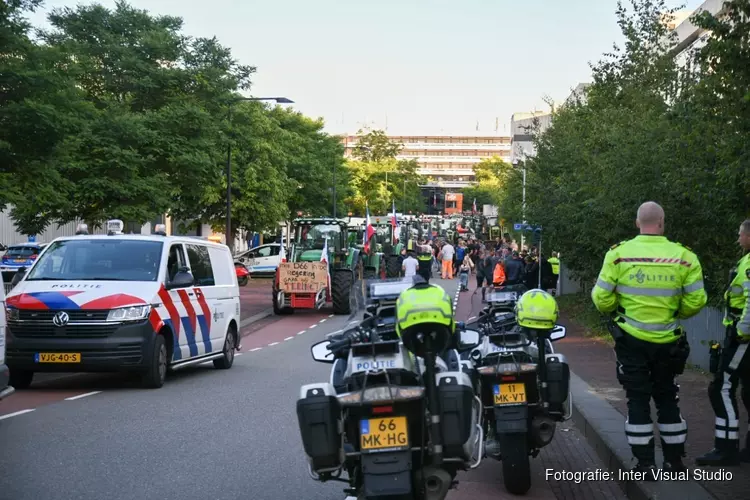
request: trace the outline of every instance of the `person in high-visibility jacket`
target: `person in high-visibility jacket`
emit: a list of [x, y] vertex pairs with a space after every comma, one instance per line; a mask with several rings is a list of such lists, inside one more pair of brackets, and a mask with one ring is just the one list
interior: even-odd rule
[[560, 264], [560, 263], [557, 252], [553, 252], [551, 257], [548, 260], [548, 261], [552, 267], [552, 272], [555, 276], [559, 276]]
[[596, 308], [603, 313], [613, 314], [613, 321], [610, 325], [615, 347], [618, 380], [625, 389], [628, 402], [628, 415], [625, 428], [627, 438], [638, 464], [633, 470], [647, 472], [646, 477], [652, 480], [655, 467], [653, 424], [651, 418], [650, 399], [654, 399], [658, 413], [658, 424], [664, 459], [664, 470], [681, 473], [687, 470], [682, 461], [688, 426], [680, 413], [677, 396], [678, 388], [674, 381], [675, 376], [683, 372], [690, 350], [684, 332], [675, 320], [693, 317], [706, 305], [707, 297], [704, 287], [702, 267], [696, 255], [688, 248], [664, 237], [664, 210], [655, 202], [646, 202], [639, 207], [636, 222], [641, 235], [611, 247], [607, 253], [591, 297]]
[[750, 462], [750, 432], [746, 435], [745, 448], [739, 451], [739, 418], [736, 394], [738, 383], [742, 381], [742, 397], [746, 410], [750, 412], [750, 354], [747, 353], [750, 342], [750, 252], [750, 219], [740, 225], [738, 242], [745, 253], [731, 273], [730, 284], [724, 295], [725, 303], [724, 323], [726, 332], [723, 349], [719, 350], [717, 366], [713, 367], [714, 379], [709, 385], [709, 398], [715, 414], [715, 443], [713, 449], [695, 460], [698, 465], [738, 465], [740, 461]]

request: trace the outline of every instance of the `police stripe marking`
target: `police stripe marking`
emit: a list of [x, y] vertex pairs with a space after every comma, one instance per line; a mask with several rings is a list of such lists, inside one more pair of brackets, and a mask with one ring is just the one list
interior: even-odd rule
[[92, 392], [86, 393], [71, 397], [65, 398], [66, 401], [72, 401], [80, 399], [101, 393], [103, 391], [94, 391]]
[[2, 415], [0, 415], [0, 420], [2, 420], [17, 416], [31, 412], [35, 411], [35, 409], [25, 409], [27, 410], [23, 410], [8, 414]]

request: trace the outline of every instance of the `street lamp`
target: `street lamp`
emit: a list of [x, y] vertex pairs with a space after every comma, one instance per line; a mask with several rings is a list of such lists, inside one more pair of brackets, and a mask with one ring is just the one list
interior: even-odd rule
[[[522, 212], [523, 224], [526, 224], [526, 155], [522, 152], [524, 158], [522, 164], [522, 199]], [[521, 250], [524, 246], [524, 234], [522, 231], [521, 238]], [[514, 160], [514, 166], [518, 166], [519, 162], [518, 160]]]
[[[231, 158], [232, 144], [228, 141], [227, 150], [226, 175], [227, 180], [226, 203], [226, 213], [225, 236], [226, 243], [232, 253], [233, 247], [233, 234], [231, 230]], [[236, 97], [229, 101], [228, 110], [228, 122], [231, 127], [231, 116], [232, 104], [241, 101], [274, 101], [278, 104], [291, 104], [295, 102], [285, 97]]]

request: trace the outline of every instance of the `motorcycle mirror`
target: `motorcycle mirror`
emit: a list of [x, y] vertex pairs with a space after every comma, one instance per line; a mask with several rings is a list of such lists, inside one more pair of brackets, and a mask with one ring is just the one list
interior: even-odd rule
[[468, 351], [473, 349], [479, 345], [480, 341], [480, 335], [478, 331], [474, 330], [460, 330], [459, 345], [459, 351]]
[[311, 347], [311, 352], [312, 358], [316, 361], [326, 363], [332, 363], [335, 361], [333, 352], [332, 352], [327, 348], [331, 343], [328, 339], [314, 344]]
[[552, 341], [560, 340], [566, 336], [566, 327], [561, 325], [556, 325], [554, 329], [551, 330], [549, 338]]

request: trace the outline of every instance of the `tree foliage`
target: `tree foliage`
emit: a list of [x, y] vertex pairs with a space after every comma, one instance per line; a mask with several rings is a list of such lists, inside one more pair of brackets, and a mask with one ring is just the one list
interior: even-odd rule
[[61, 224], [80, 217], [94, 226], [111, 217], [144, 222], [166, 213], [189, 224], [209, 223], [217, 230], [224, 230], [227, 150], [231, 150], [233, 230], [267, 231], [298, 210], [328, 216], [333, 208], [332, 193], [333, 173], [336, 169], [339, 202], [347, 195], [348, 178], [339, 139], [323, 133], [323, 123], [290, 110], [238, 100], [240, 90], [249, 90], [255, 68], [239, 63], [216, 38], [196, 38], [183, 35], [180, 17], [156, 16], [119, 1], [112, 10], [96, 4], [54, 9], [48, 17], [52, 28], [39, 32], [39, 41], [31, 40], [25, 16], [39, 6], [42, 0], [12, 0], [0, 3], [0, 206], [13, 205], [12, 217], [21, 233], [37, 234], [51, 223]]
[[503, 193], [512, 174], [513, 167], [498, 157], [483, 160], [474, 166], [475, 185], [464, 189], [464, 204], [470, 206], [476, 198], [477, 207], [481, 210], [482, 205], [499, 205], [503, 199]]
[[[718, 18], [705, 12], [693, 18], [694, 23], [713, 32], [706, 45], [690, 55], [687, 66], [677, 65], [673, 39], [662, 21], [662, 14], [669, 11], [662, 0], [632, 0], [630, 11], [619, 4], [616, 17], [626, 39], [623, 49], [616, 47], [593, 67], [593, 81], [583, 100], [567, 104], [555, 113], [551, 127], [535, 137], [537, 156], [527, 161], [527, 220], [543, 226], [547, 248], [561, 251], [568, 267], [588, 283], [595, 280], [605, 251], [614, 243], [633, 237], [636, 232], [634, 221], [638, 206], [647, 199], [659, 202], [666, 210], [666, 235], [691, 247], [698, 255], [704, 267], [708, 289], [716, 298], [726, 284], [726, 271], [741, 254], [734, 241], [739, 224], [750, 214], [750, 153], [747, 140], [750, 130], [750, 21], [750, 0], [735, 0], [725, 4], [726, 15]], [[500, 208], [503, 214], [519, 214], [522, 184], [519, 169], [510, 175]]]
[[397, 212], [403, 213], [423, 211], [424, 205], [419, 187], [422, 181], [418, 171], [418, 164], [413, 160], [400, 160], [396, 158], [402, 146], [391, 141], [382, 130], [369, 131], [365, 134], [360, 130], [358, 143], [353, 149], [353, 159], [347, 162], [347, 168], [350, 181], [350, 190], [345, 202], [357, 216], [364, 216], [366, 203], [374, 216], [391, 212], [395, 202]]

